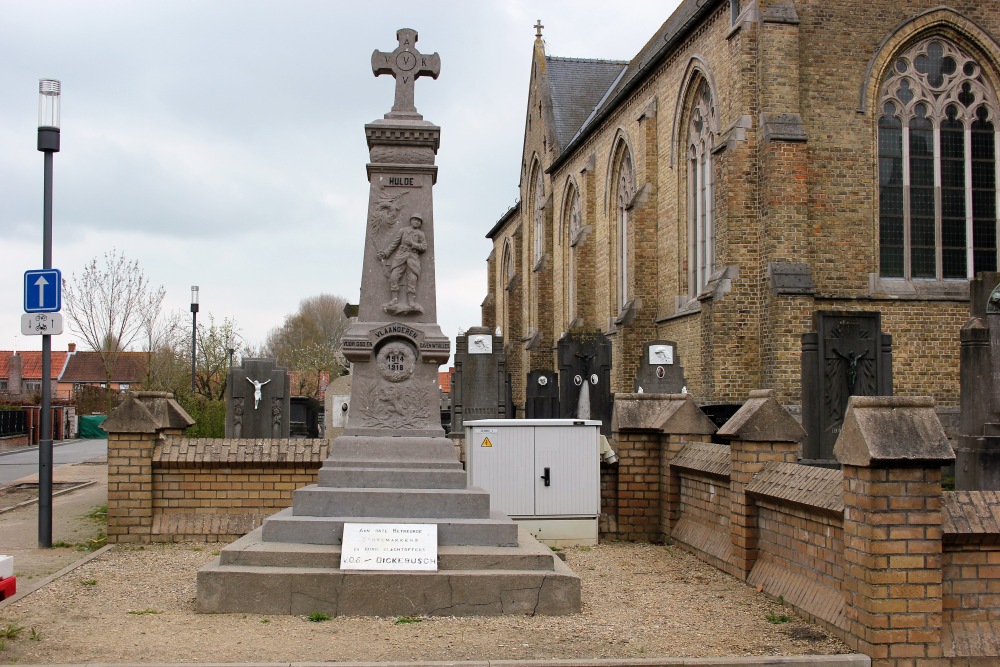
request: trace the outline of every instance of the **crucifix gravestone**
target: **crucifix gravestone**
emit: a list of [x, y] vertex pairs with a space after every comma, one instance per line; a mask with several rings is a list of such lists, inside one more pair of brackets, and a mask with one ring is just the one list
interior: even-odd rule
[[[198, 572], [198, 610], [204, 612], [234, 612], [387, 616], [410, 615], [565, 614], [580, 610], [580, 580], [559, 559], [502, 513], [491, 512], [488, 492], [468, 486], [466, 474], [441, 426], [438, 367], [450, 357], [450, 343], [436, 322], [432, 189], [437, 173], [434, 161], [441, 130], [417, 114], [412, 102], [413, 79], [424, 74], [438, 75], [438, 57], [421, 55], [415, 48], [417, 32], [406, 29], [397, 32], [399, 47], [390, 54], [375, 51], [372, 72], [396, 76], [396, 99], [391, 112], [365, 127], [371, 160], [367, 166], [370, 188], [358, 317], [342, 338], [342, 352], [352, 365], [350, 404], [343, 433], [330, 443], [330, 453], [318, 475], [317, 483], [295, 490], [293, 506], [268, 518], [261, 527], [223, 550], [219, 558]], [[437, 535], [435, 570], [408, 568], [405, 551], [395, 555], [388, 570], [375, 572], [341, 560], [346, 524], [356, 528], [375, 526], [398, 535], [434, 528]]]
[[593, 419], [602, 421], [601, 432], [605, 435], [610, 435], [611, 415], [613, 400], [610, 385], [611, 355], [611, 344], [601, 331], [589, 332], [576, 332], [565, 335], [556, 343], [559, 367], [560, 409], [562, 418]]
[[839, 435], [850, 396], [892, 396], [892, 370], [891, 335], [880, 331], [881, 314], [877, 312], [850, 312], [818, 311], [815, 315], [816, 331], [803, 334], [801, 360], [802, 423], [807, 435], [802, 444], [802, 457], [803, 461], [826, 465], [834, 465], [833, 447]]
[[290, 380], [285, 368], [277, 367], [274, 359], [248, 359], [243, 359], [242, 366], [229, 369], [226, 390], [226, 423], [225, 434], [227, 438], [288, 438], [290, 433]]

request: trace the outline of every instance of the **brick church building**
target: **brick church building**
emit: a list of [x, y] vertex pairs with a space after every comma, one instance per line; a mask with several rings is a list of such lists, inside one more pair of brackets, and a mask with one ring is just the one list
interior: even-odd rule
[[520, 177], [520, 202], [502, 216], [487, 234], [494, 244], [488, 260], [489, 288], [482, 309], [483, 325], [503, 332], [515, 414], [523, 417], [528, 372], [558, 369], [557, 345], [574, 332], [597, 333], [611, 344], [610, 391], [631, 393], [647, 341], [675, 341], [689, 391], [702, 403], [742, 403], [751, 389], [770, 388], [786, 406], [801, 405], [803, 334], [816, 330], [820, 316], [867, 312], [891, 340], [892, 388], [896, 395], [932, 395], [941, 407], [957, 406], [959, 395], [959, 330], [969, 317], [969, 279], [980, 271], [997, 271], [1000, 128], [1000, 3], [977, 0], [823, 0], [685, 0], [629, 62], [548, 56], [539, 25], [534, 45]]

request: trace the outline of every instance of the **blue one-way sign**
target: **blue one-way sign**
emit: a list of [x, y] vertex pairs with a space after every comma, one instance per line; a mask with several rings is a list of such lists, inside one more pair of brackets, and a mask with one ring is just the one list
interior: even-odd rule
[[45, 312], [57, 312], [61, 310], [61, 288], [62, 284], [61, 273], [58, 269], [28, 270], [24, 275], [24, 309], [26, 313]]

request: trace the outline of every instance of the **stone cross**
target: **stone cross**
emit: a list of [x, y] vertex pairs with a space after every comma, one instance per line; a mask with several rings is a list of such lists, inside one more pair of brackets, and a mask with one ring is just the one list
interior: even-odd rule
[[542, 30], [544, 27], [539, 19], [534, 26], [536, 30], [536, 39], [542, 39]]
[[436, 53], [428, 56], [420, 54], [415, 48], [418, 34], [415, 30], [405, 28], [397, 31], [398, 46], [392, 53], [375, 50], [372, 56], [372, 68], [375, 76], [390, 74], [396, 79], [395, 99], [391, 112], [415, 114], [414, 97], [414, 82], [417, 77], [429, 75], [436, 80], [440, 71], [440, 56]]

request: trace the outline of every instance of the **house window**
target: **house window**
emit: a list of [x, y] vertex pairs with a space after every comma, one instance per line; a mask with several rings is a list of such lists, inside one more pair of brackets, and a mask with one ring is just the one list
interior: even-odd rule
[[618, 170], [617, 199], [617, 251], [616, 255], [617, 273], [617, 295], [619, 312], [630, 300], [629, 280], [629, 243], [632, 209], [632, 203], [636, 190], [632, 160], [627, 148], [624, 148]]
[[533, 227], [534, 231], [533, 246], [533, 265], [536, 270], [539, 266], [545, 252], [544, 235], [544, 193], [543, 178], [541, 169], [536, 168], [535, 172], [535, 176], [533, 200]]
[[996, 94], [983, 75], [981, 65], [954, 44], [937, 36], [917, 43], [894, 60], [880, 89], [878, 131], [879, 187], [879, 244], [880, 276], [890, 278], [939, 280], [970, 279], [976, 272], [997, 270], [997, 156], [1000, 139], [997, 129], [998, 106]]
[[690, 298], [696, 297], [705, 286], [714, 268], [715, 255], [714, 248], [714, 186], [712, 152], [714, 145], [715, 110], [710, 90], [704, 79], [699, 85], [696, 92], [688, 130], [688, 278]]

